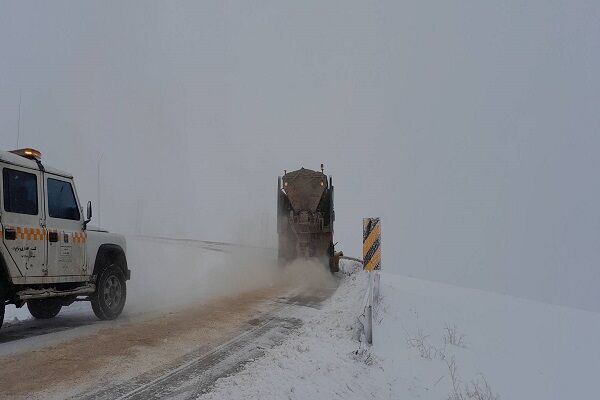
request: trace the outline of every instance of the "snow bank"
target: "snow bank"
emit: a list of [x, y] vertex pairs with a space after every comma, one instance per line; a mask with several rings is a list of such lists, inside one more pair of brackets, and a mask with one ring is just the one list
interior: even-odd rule
[[368, 352], [361, 351], [361, 346], [356, 339], [358, 328], [356, 321], [367, 284], [366, 275], [362, 273], [354, 273], [343, 280], [335, 294], [327, 302], [322, 309], [304, 308], [293, 316], [304, 320], [304, 325], [296, 331], [280, 346], [267, 350], [265, 356], [249, 364], [238, 374], [218, 380], [213, 391], [200, 397], [204, 400], [215, 399], [330, 399], [343, 397], [347, 399], [357, 399], [373, 398], [378, 389], [378, 378], [382, 378], [377, 367], [369, 367], [370, 360]]
[[[401, 397], [447, 398], [452, 389], [447, 365], [454, 355], [458, 374], [463, 384], [485, 377], [494, 392], [506, 399], [544, 399], [597, 398], [595, 379], [600, 368], [600, 344], [596, 338], [600, 328], [600, 314], [471, 289], [467, 289], [389, 274], [382, 274], [383, 304], [379, 314], [381, 325], [375, 328], [375, 354], [382, 359], [382, 365], [386, 371], [395, 371], [389, 377], [390, 391]], [[432, 354], [432, 360], [422, 358], [418, 348], [407, 342], [425, 335], [426, 343], [445, 353], [445, 361]], [[447, 327], [455, 328], [459, 336], [463, 335], [463, 346], [443, 345]]]

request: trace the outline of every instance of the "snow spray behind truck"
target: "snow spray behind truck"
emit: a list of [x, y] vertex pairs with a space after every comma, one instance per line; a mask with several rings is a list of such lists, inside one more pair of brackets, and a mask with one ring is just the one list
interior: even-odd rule
[[277, 221], [279, 245], [278, 252], [280, 263], [284, 264], [297, 258], [318, 258], [328, 265], [332, 272], [337, 272], [339, 268], [339, 257], [343, 254], [335, 252], [333, 238], [335, 214], [334, 209], [334, 189], [331, 176], [328, 178], [323, 172], [323, 164], [320, 172], [303, 168], [290, 172], [284, 171], [284, 175], [278, 178], [278, 185], [277, 202], [278, 206]]

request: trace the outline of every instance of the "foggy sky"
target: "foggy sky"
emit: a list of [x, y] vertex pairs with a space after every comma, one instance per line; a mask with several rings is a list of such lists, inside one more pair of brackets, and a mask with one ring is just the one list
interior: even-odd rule
[[[74, 172], [81, 202], [94, 201], [95, 222], [114, 231], [207, 239], [273, 243], [277, 174], [302, 166], [317, 169], [322, 161], [336, 186], [336, 237], [346, 254], [360, 256], [362, 216], [383, 217], [383, 267], [394, 272], [596, 310], [600, 310], [600, 160], [597, 153], [600, 148], [600, 4], [594, 1], [404, 2], [274, 2], [181, 1], [177, 2], [0, 2], [0, 148], [12, 149], [18, 144], [42, 150], [46, 164]], [[21, 122], [18, 130], [19, 97], [21, 101]]]

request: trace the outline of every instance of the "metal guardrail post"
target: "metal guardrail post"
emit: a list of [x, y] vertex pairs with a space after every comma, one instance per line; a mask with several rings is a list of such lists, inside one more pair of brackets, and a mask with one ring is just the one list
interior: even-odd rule
[[372, 317], [372, 307], [370, 304], [367, 308], [366, 312], [366, 316], [367, 324], [365, 328], [365, 333], [366, 339], [368, 344], [373, 344], [373, 338]]
[[373, 287], [373, 304], [378, 304], [380, 299], [380, 276], [379, 271], [373, 271], [372, 274], [374, 274], [373, 279], [374, 280]]
[[369, 283], [367, 297], [367, 304], [365, 312], [366, 321], [365, 332], [366, 339], [368, 344], [373, 344], [373, 273], [369, 271]]

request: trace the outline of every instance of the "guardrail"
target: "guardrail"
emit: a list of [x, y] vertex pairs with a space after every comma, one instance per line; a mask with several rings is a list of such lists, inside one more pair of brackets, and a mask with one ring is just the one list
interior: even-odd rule
[[214, 241], [210, 241], [197, 239], [187, 238], [179, 238], [164, 236], [142, 235], [125, 235], [129, 238], [135, 239], [150, 240], [155, 240], [169, 242], [174, 242], [186, 244], [197, 244], [214, 246], [246, 248], [264, 250], [271, 250], [275, 251], [278, 249], [274, 247], [261, 246], [246, 244], [228, 242]]

